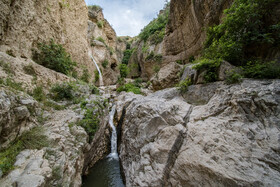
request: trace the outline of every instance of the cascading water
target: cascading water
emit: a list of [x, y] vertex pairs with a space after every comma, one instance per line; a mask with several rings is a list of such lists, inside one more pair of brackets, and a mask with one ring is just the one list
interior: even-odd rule
[[117, 134], [116, 129], [114, 125], [113, 120], [116, 108], [114, 104], [109, 114], [109, 122], [111, 129], [112, 127], [111, 143], [111, 152], [108, 156], [109, 158], [118, 159], [117, 146]]
[[117, 151], [117, 132], [113, 122], [114, 117], [116, 109], [117, 108], [114, 104], [109, 114], [109, 122], [111, 129], [112, 127], [111, 144], [111, 152], [107, 157], [102, 160], [97, 162], [93, 168], [91, 170], [89, 175], [84, 178], [82, 187], [124, 187], [124, 186], [121, 175], [119, 159]]
[[99, 82], [100, 86], [103, 86], [104, 85], [103, 80], [102, 74], [100, 69], [97, 63], [89, 51], [89, 56], [90, 56], [93, 62], [94, 62], [99, 74]]

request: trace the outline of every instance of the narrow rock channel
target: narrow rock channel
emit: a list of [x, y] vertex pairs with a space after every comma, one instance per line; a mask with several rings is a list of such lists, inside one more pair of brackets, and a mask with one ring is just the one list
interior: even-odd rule
[[115, 105], [114, 104], [109, 114], [109, 123], [112, 130], [111, 137], [111, 150], [110, 154], [95, 164], [88, 175], [84, 177], [83, 183], [82, 187], [92, 187], [96, 186], [101, 187], [122, 187], [124, 186], [121, 174], [119, 158], [119, 156], [117, 152], [117, 133], [116, 128], [114, 125], [114, 117], [116, 109]]

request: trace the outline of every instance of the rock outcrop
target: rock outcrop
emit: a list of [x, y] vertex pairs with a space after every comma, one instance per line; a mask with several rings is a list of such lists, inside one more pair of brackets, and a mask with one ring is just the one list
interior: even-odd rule
[[159, 91], [144, 97], [131, 94], [118, 96], [118, 113], [121, 113], [122, 108], [126, 105], [122, 126], [122, 138], [120, 148], [120, 156], [127, 186], [280, 186], [280, 179], [280, 152], [279, 147], [280, 85], [280, 80], [244, 80], [242, 84], [226, 85], [220, 82], [203, 85], [191, 85], [188, 92], [181, 94], [174, 88]]
[[13, 1], [5, 0], [0, 3], [1, 10], [0, 17], [0, 50], [3, 52], [7, 52], [17, 57], [31, 58], [32, 54], [32, 48], [37, 48], [38, 42], [49, 41], [53, 38], [58, 43], [62, 44], [71, 55], [72, 59], [76, 61], [79, 65], [78, 69], [82, 66], [86, 66], [91, 73], [95, 68], [88, 55], [87, 28], [88, 28], [87, 21], [88, 19], [86, 3], [82, 0], [62, 0], [58, 1], [54, 0], [40, 2], [35, 0]]
[[214, 0], [204, 1], [200, 0], [196, 1], [187, 0], [172, 0], [170, 6], [170, 12], [169, 21], [166, 28], [166, 35], [164, 39], [164, 54], [168, 62], [179, 60], [188, 60], [189, 57], [194, 56], [199, 56], [206, 38], [206, 32], [205, 27], [220, 23], [223, 16], [223, 10], [230, 7], [233, 0]]
[[125, 49], [126, 45], [124, 41], [120, 39], [118, 39], [114, 30], [105, 18], [100, 7], [91, 6], [93, 7], [89, 7], [89, 11], [88, 13], [89, 17], [88, 24], [88, 41], [91, 47], [90, 51], [93, 56], [98, 63], [100, 67], [103, 71], [104, 83], [106, 85], [115, 84], [119, 75], [120, 75], [119, 71], [118, 66], [121, 62], [123, 56], [123, 52]]

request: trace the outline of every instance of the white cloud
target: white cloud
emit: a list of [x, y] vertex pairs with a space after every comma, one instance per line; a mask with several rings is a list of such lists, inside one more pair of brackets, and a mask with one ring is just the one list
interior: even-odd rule
[[99, 5], [103, 8], [103, 12], [106, 19], [108, 20], [115, 30], [118, 36], [134, 36], [138, 35], [142, 28], [148, 24], [153, 18], [155, 18], [160, 9], [164, 7], [165, 0], [108, 0], [85, 0], [88, 5], [95, 5], [93, 4]]

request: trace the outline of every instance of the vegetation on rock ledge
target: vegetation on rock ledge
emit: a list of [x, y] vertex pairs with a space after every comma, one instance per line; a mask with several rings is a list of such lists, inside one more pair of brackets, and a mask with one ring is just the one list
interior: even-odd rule
[[208, 82], [216, 81], [216, 71], [221, 60], [225, 60], [234, 65], [242, 66], [244, 76], [251, 78], [279, 78], [280, 72], [280, 63], [267, 62], [260, 58], [265, 58], [259, 54], [272, 50], [279, 49], [280, 34], [280, 23], [272, 23], [269, 10], [273, 10], [273, 7], [277, 4], [277, 0], [235, 0], [231, 7], [225, 11], [225, 17], [220, 25], [209, 27], [207, 31], [207, 40], [206, 38], [204, 53], [202, 59], [197, 61], [201, 65], [196, 65], [194, 69], [201, 69], [203, 68], [207, 70], [205, 77]]

